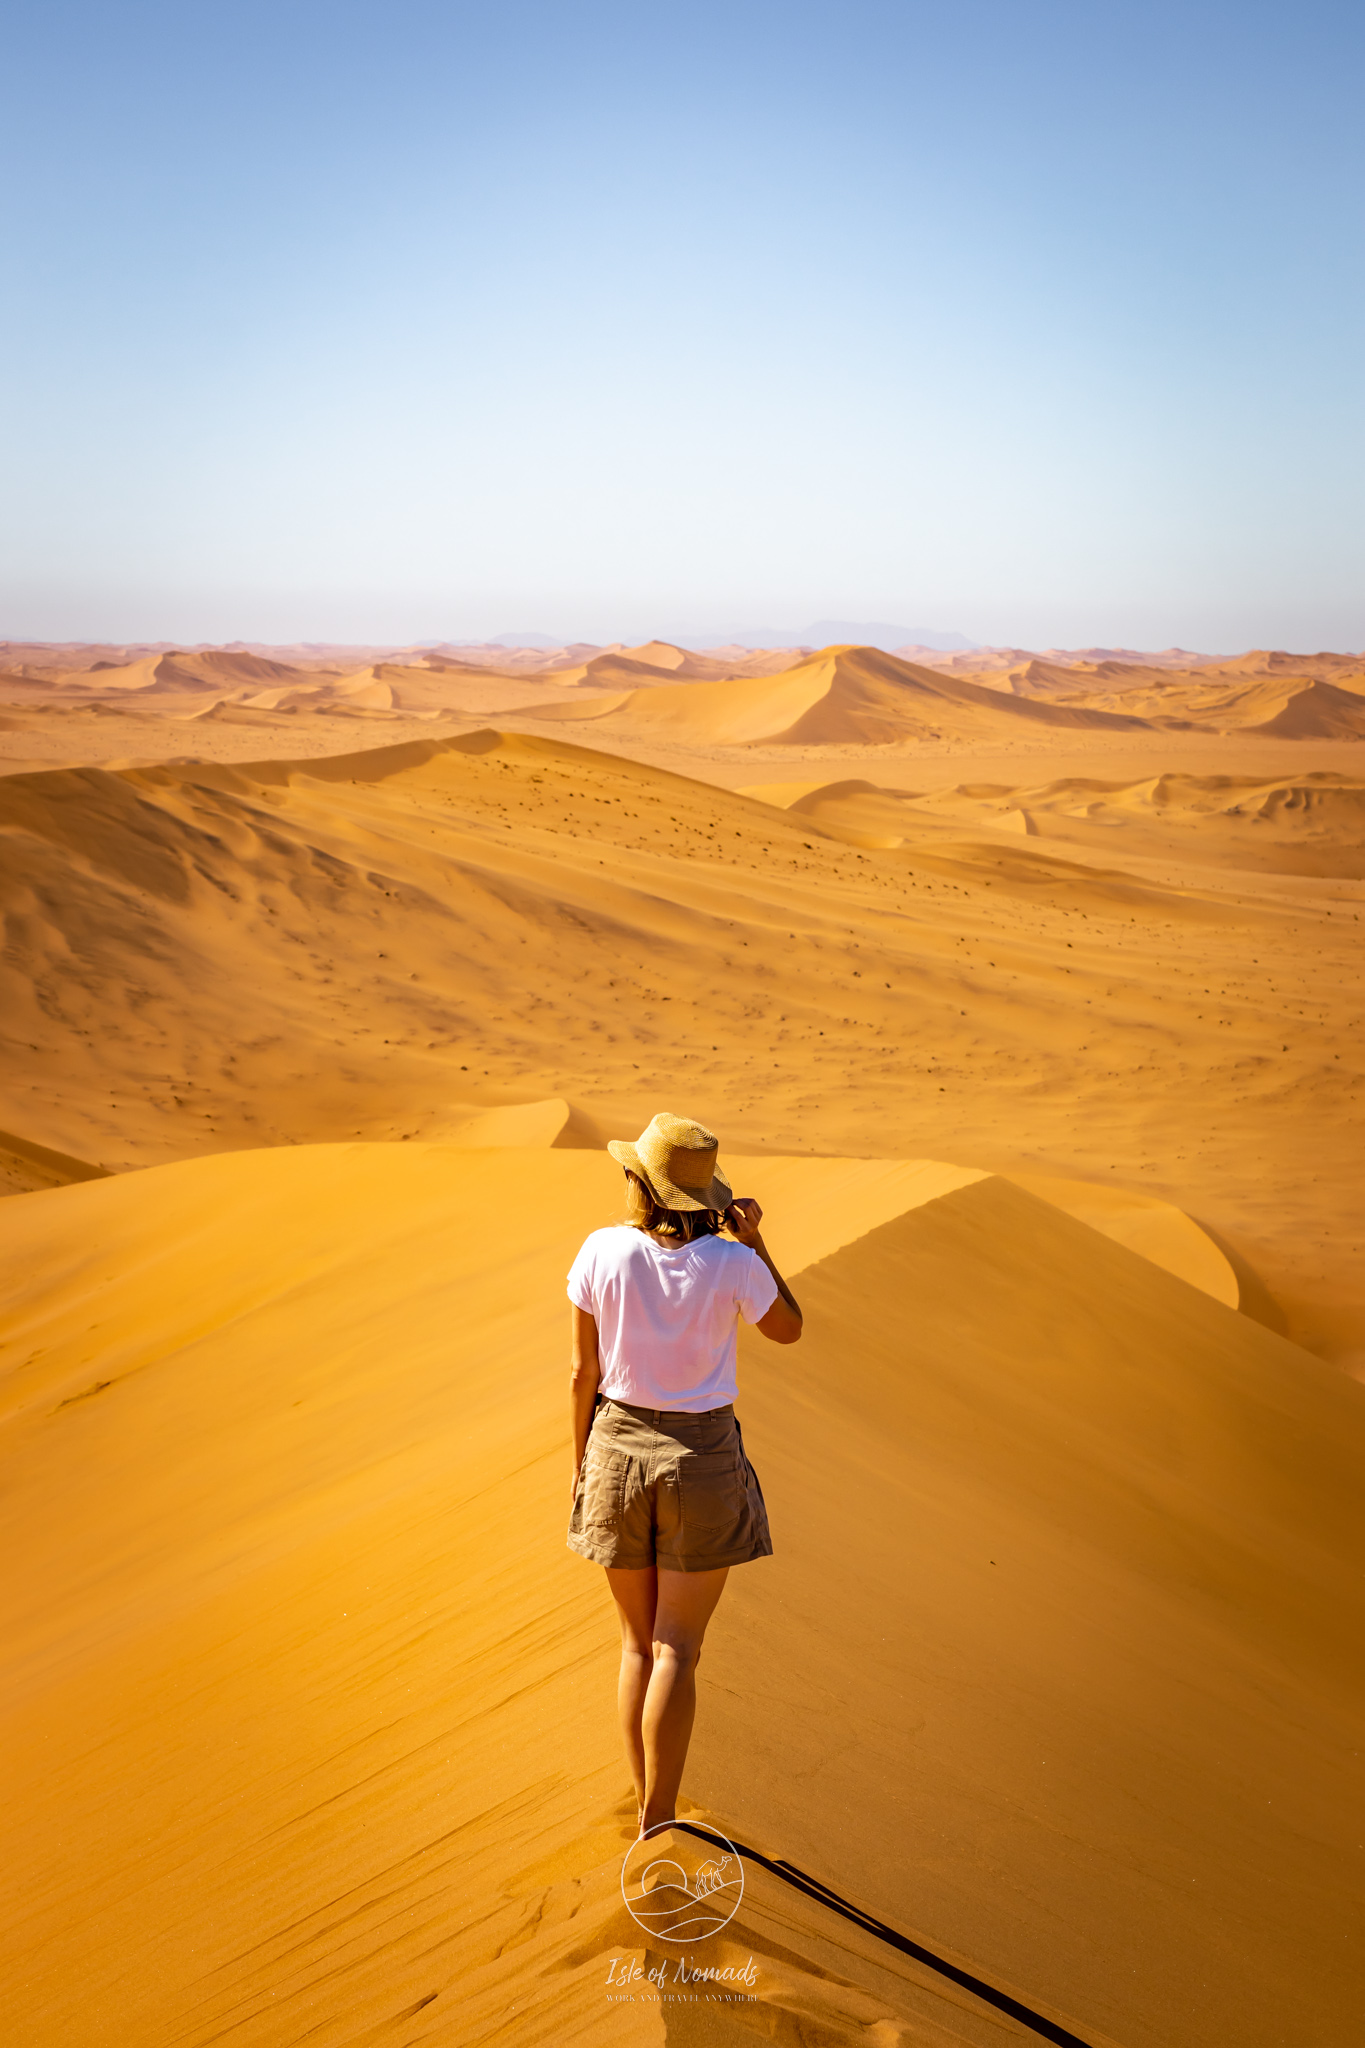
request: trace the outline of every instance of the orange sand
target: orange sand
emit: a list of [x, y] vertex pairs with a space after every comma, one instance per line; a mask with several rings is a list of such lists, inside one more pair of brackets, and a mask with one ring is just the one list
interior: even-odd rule
[[1249, 782], [1240, 819], [1227, 790], [1180, 787], [1164, 806], [1139, 790], [1064, 797], [965, 783], [922, 799], [853, 786], [770, 803], [555, 740], [483, 733], [314, 762], [67, 772], [0, 779], [0, 858], [12, 941], [5, 978], [7, 1128], [20, 1140], [110, 1169], [252, 1144], [451, 1135], [484, 1109], [561, 1097], [574, 1106], [573, 1143], [643, 1123], [663, 1090], [749, 1146], [873, 1155], [949, 1154], [991, 1170], [1049, 1173], [1149, 1192], [1191, 1212], [1224, 1241], [1264, 1319], [1325, 1355], [1365, 1365], [1356, 1191], [1362, 1147], [1357, 793], [1345, 782]]
[[1358, 2031], [1359, 1505], [1365, 1335], [1360, 1235], [1365, 778], [1353, 736], [1365, 685], [1344, 656], [898, 662], [866, 650], [700, 656], [654, 644], [540, 654], [128, 650], [121, 674], [26, 657], [0, 704], [0, 786], [2, 1187], [5, 1270], [3, 1492], [11, 1575], [9, 2008], [24, 2048], [387, 2042], [995, 2043], [1020, 2029], [759, 1873], [718, 1955], [757, 1958], [758, 2004], [734, 2009], [608, 2004], [606, 1969], [635, 1939], [615, 1892], [627, 1805], [611, 1710], [611, 1626], [598, 1576], [565, 1552], [564, 1267], [618, 1193], [599, 1141], [671, 1106], [716, 1123], [808, 1311], [797, 1351], [745, 1344], [742, 1413], [773, 1513], [779, 1555], [736, 1576], [708, 1643], [689, 1796], [724, 1828], [799, 1865], [1083, 2035], [1127, 2048], [1354, 2043]]
[[[598, 1153], [358, 1145], [229, 1155], [29, 1196], [9, 1205], [5, 1538], [27, 1567], [11, 1584], [6, 1742], [14, 1786], [5, 1932], [12, 2031], [27, 2044], [661, 2041], [656, 2010], [607, 2005], [609, 1959], [641, 1952], [616, 1890], [627, 1808], [611, 1722], [612, 1631], [598, 1575], [564, 1550], [563, 1271], [584, 1225], [611, 1215], [617, 1180]], [[800, 1866], [1100, 2044], [1354, 2042], [1358, 1779], [1362, 1390], [1269, 1332], [1003, 1180], [928, 1165], [736, 1159], [736, 1177], [770, 1207], [775, 1252], [797, 1271], [810, 1332], [796, 1353], [746, 1344], [743, 1416], [774, 1515], [778, 1556], [738, 1574], [707, 1646], [691, 1799], [720, 1826]], [[756, 1959], [759, 2002], [735, 2036], [949, 2043], [1029, 2037], [760, 1873], [717, 1951]]]

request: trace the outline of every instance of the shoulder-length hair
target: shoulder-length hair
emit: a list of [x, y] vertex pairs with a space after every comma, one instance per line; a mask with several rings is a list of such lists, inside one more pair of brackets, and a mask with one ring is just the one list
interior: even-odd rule
[[682, 1211], [670, 1209], [661, 1204], [647, 1184], [635, 1173], [626, 1168], [627, 1196], [626, 1223], [644, 1232], [674, 1239], [680, 1243], [688, 1243], [719, 1233], [724, 1225], [723, 1213], [708, 1209]]

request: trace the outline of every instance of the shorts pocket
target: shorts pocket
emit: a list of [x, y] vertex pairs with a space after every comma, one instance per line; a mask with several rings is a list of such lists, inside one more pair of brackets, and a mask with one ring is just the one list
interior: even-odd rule
[[746, 1543], [751, 1533], [751, 1515], [745, 1459], [737, 1443], [719, 1452], [690, 1454], [679, 1459], [677, 1468], [681, 1530], [685, 1553], [707, 1549], [726, 1552]]
[[604, 1447], [590, 1436], [581, 1469], [579, 1486], [571, 1520], [571, 1530], [600, 1535], [616, 1530], [622, 1514], [630, 1465], [629, 1457]]

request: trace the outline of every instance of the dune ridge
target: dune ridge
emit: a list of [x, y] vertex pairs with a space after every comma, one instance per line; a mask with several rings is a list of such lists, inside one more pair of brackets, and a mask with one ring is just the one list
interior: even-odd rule
[[[114, 650], [0, 647], [0, 758], [32, 757], [59, 760], [80, 756], [81, 722], [97, 716], [129, 718], [128, 739], [156, 755], [175, 754], [182, 723], [213, 730], [223, 759], [223, 729], [292, 720], [302, 731], [356, 720], [407, 727], [514, 716], [535, 726], [567, 719], [600, 722], [615, 744], [718, 753], [741, 748], [1012, 748], [1054, 730], [1114, 738], [1144, 733], [1348, 744], [1365, 737], [1365, 657], [1257, 652], [1230, 660], [1191, 657], [1179, 666], [1177, 649], [1147, 660], [1130, 650], [1049, 651], [977, 650], [959, 656], [906, 648], [899, 657], [868, 647], [691, 650], [657, 639], [635, 646], [543, 648], [438, 645], [395, 650], [199, 648]], [[46, 652], [52, 661], [21, 659]]]
[[[611, 1216], [619, 1184], [600, 1152], [355, 1144], [225, 1154], [18, 1198], [8, 1209], [1, 1520], [29, 1569], [7, 1585], [5, 1728], [14, 1791], [5, 1924], [11, 2022], [35, 2048], [73, 2040], [345, 2044], [413, 2025], [432, 2043], [594, 2041], [628, 2017], [606, 2002], [609, 1959], [648, 1954], [618, 1892], [629, 1817], [609, 1709], [615, 1646], [600, 1583], [563, 1545], [562, 1275], [586, 1220]], [[1331, 2048], [1353, 2041], [1357, 1986], [1340, 1958], [1351, 1927], [1360, 1681], [1359, 1485], [1365, 1392], [1294, 1347], [1001, 1178], [926, 1162], [735, 1158], [736, 1175], [770, 1210], [775, 1251], [799, 1277], [811, 1331], [794, 1355], [745, 1345], [741, 1409], [773, 1512], [778, 1555], [737, 1578], [708, 1645], [690, 1810], [796, 1864], [1104, 2048], [1269, 2048], [1289, 2030]], [[819, 2028], [824, 2039], [988, 2043], [1028, 2035], [755, 1871], [714, 1960], [754, 1961], [759, 2030]]]
[[7, 2018], [26, 2048], [583, 2041], [973, 2043], [1037, 2037], [753, 1863], [738, 1916], [702, 1952], [753, 1985], [750, 2004], [646, 2006], [606, 1982], [655, 1959], [619, 1888], [633, 1811], [613, 1732], [614, 1634], [598, 1576], [565, 1551], [564, 1269], [584, 1230], [615, 1215], [621, 1184], [601, 1147], [666, 1106], [712, 1122], [807, 1310], [795, 1354], [743, 1339], [740, 1409], [773, 1516], [777, 1555], [737, 1575], [708, 1642], [685, 1812], [798, 1867], [1097, 2048], [1347, 2047], [1355, 2041], [1365, 1321], [1359, 1216], [1365, 787], [1352, 736], [1365, 685], [1348, 657], [1143, 658], [1112, 648], [949, 668], [854, 648], [690, 651], [660, 641], [614, 648], [122, 649], [0, 681], [0, 1075], [8, 1097], [0, 1148], [0, 1528], [23, 1568], [0, 1591], [12, 1829], [4, 1876]]

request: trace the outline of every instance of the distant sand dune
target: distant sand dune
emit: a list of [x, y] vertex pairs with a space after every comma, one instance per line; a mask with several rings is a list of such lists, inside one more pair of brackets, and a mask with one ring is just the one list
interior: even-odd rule
[[[386, 724], [521, 719], [540, 726], [591, 720], [612, 747], [720, 758], [746, 748], [1037, 750], [1048, 736], [1099, 740], [1162, 734], [1342, 744], [1365, 738], [1365, 657], [1328, 654], [1294, 656], [1261, 650], [1230, 660], [1118, 650], [981, 650], [949, 655], [913, 649], [896, 656], [868, 647], [692, 650], [657, 640], [630, 647], [426, 647], [348, 660], [346, 649], [50, 649], [51, 663], [30, 659], [46, 650], [0, 645], [0, 703], [21, 713], [32, 763], [80, 758], [70, 717], [137, 711], [144, 750], [154, 756], [179, 751], [165, 740], [178, 721], [224, 726], [264, 711], [297, 720], [301, 733], [320, 721]], [[225, 736], [211, 753], [229, 757]], [[0, 731], [19, 730], [0, 712]]]
[[1165, 774], [1134, 784], [1071, 777], [1038, 787], [966, 784], [922, 792], [886, 789], [860, 778], [826, 784], [751, 785], [746, 793], [806, 817], [852, 844], [886, 849], [913, 846], [928, 849], [969, 829], [1051, 839], [1114, 857], [1182, 853], [1202, 867], [1365, 879], [1365, 779], [1318, 770], [1296, 778]]
[[215, 650], [149, 655], [125, 664], [111, 665], [93, 671], [73, 670], [57, 679], [68, 688], [97, 689], [104, 693], [146, 693], [154, 695], [179, 695], [218, 691], [231, 687], [260, 686], [287, 680], [299, 673], [287, 665], [254, 655]]
[[591, 712], [607, 729], [662, 734], [696, 744], [737, 746], [771, 741], [794, 745], [875, 743], [1012, 729], [1014, 721], [1116, 730], [1133, 729], [1142, 723], [1126, 714], [1009, 697], [960, 678], [913, 666], [872, 648], [830, 648], [773, 677], [655, 688], [614, 701], [603, 698]]
[[737, 1142], [844, 1153], [953, 1152], [987, 1166], [1149, 1192], [1209, 1223], [1264, 1286], [1246, 1299], [1309, 1343], [1365, 1371], [1365, 1300], [1339, 1211], [1361, 1136], [1359, 914], [1312, 879], [1357, 873], [1359, 785], [1349, 777], [1062, 779], [1036, 787], [970, 782], [903, 793], [863, 782], [801, 785], [790, 809], [561, 741], [487, 730], [314, 760], [73, 770], [0, 778], [0, 891], [9, 933], [0, 986], [9, 1037], [0, 1047], [10, 1129], [23, 1141], [93, 1167], [118, 1168], [239, 1147], [353, 1137], [468, 1141], [486, 1115], [492, 1142], [596, 1143], [686, 1096]]
[[667, 1107], [711, 1122], [807, 1312], [796, 1352], [742, 1337], [741, 1415], [773, 1518], [776, 1556], [735, 1574], [698, 1672], [702, 1708], [682, 1812], [792, 1863], [1102, 2048], [1357, 2048], [1365, 1330], [1359, 1163], [1365, 1152], [1365, 771], [1356, 764], [1365, 674], [1358, 656], [992, 649], [909, 661], [857, 648], [691, 651], [658, 640], [631, 647], [16, 648], [0, 684], [0, 1193], [0, 1540], [23, 1564], [0, 1591], [7, 1804], [6, 2025], [21, 2048], [392, 2048], [775, 2040], [995, 2048], [1018, 2028], [760, 1868], [702, 1956], [755, 1977], [745, 2007], [611, 2003], [607, 1958], [648, 1952], [620, 1889], [635, 1813], [614, 1730], [615, 1633], [598, 1574], [565, 1552], [564, 1270], [585, 1229], [619, 1216], [624, 1186], [601, 1147]]
[[1291, 697], [1274, 716], [1253, 728], [1257, 732], [1295, 738], [1320, 737], [1365, 738], [1365, 698], [1356, 692], [1337, 687], [1330, 682], [1315, 681]]

